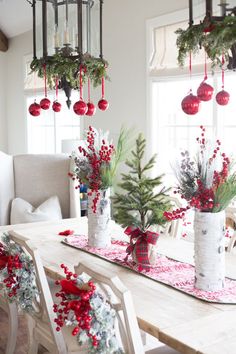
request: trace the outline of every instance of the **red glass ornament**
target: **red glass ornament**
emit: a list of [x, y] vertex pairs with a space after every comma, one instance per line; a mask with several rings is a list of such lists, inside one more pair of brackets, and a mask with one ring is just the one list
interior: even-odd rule
[[103, 111], [107, 110], [109, 106], [109, 102], [105, 99], [103, 98], [99, 100], [98, 105], [99, 109]]
[[53, 102], [52, 108], [54, 112], [60, 112], [61, 110], [61, 102], [60, 104], [57, 100]]
[[91, 116], [95, 115], [96, 111], [96, 107], [93, 103], [89, 102], [87, 104], [88, 109], [86, 113], [87, 116]]
[[35, 102], [30, 105], [28, 110], [31, 115], [34, 116], [39, 116], [41, 112], [41, 108], [39, 104]]
[[210, 85], [205, 82], [202, 82], [199, 87], [197, 91], [197, 97], [202, 101], [208, 101], [212, 99], [213, 91], [214, 93], [214, 88]]
[[82, 100], [79, 100], [81, 101], [77, 101], [74, 105], [73, 108], [74, 112], [78, 115], [85, 115], [88, 109], [88, 107], [86, 103]]
[[40, 102], [40, 106], [43, 110], [47, 110], [51, 107], [50, 106], [51, 103], [49, 99], [45, 97], [46, 98], [43, 98]]
[[200, 108], [200, 102], [199, 98], [191, 93], [188, 95], [182, 100], [181, 105], [182, 109], [186, 114], [190, 115], [194, 115], [194, 114], [198, 113], [198, 112]]
[[221, 90], [221, 91], [217, 93], [216, 98], [216, 100], [218, 104], [223, 106], [228, 104], [230, 98], [230, 94], [226, 91], [225, 90]]

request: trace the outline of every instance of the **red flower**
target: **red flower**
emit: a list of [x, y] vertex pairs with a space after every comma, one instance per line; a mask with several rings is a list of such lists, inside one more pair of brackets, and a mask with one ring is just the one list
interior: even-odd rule
[[6, 266], [8, 262], [9, 257], [5, 255], [1, 255], [3, 256], [0, 256], [0, 270], [4, 269]]

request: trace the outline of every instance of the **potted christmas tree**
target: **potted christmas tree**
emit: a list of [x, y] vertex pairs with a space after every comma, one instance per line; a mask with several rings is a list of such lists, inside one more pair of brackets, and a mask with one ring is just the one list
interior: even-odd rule
[[148, 174], [155, 164], [156, 154], [145, 164], [143, 161], [145, 152], [146, 142], [145, 138], [141, 134], [137, 137], [135, 150], [131, 152], [132, 158], [125, 163], [130, 169], [128, 174], [122, 174], [122, 181], [118, 186], [123, 189], [123, 192], [115, 194], [113, 198], [114, 214], [115, 221], [127, 229], [124, 232], [130, 236], [130, 245], [127, 249], [127, 253], [132, 254], [134, 261], [144, 268], [150, 267], [155, 261], [156, 254], [153, 248], [157, 241], [158, 233], [149, 231], [151, 226], [162, 225], [167, 221], [163, 216], [163, 212], [169, 209], [170, 205], [167, 194], [168, 189], [162, 186], [162, 174], [152, 179]]

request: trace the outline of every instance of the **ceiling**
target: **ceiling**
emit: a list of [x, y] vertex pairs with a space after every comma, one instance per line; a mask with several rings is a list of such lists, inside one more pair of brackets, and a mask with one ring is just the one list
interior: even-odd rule
[[9, 38], [16, 36], [29, 30], [32, 28], [32, 9], [29, 3], [25, 0], [0, 0], [0, 30]]

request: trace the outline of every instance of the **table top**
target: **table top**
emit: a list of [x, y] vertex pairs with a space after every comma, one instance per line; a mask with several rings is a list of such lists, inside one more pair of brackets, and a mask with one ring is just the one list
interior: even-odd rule
[[[26, 224], [0, 227], [0, 233], [11, 229], [32, 240], [39, 251], [47, 274], [55, 279], [64, 274], [59, 264], [63, 263], [73, 270], [73, 266], [81, 262], [92, 266], [100, 265], [119, 276], [126, 286], [132, 293], [134, 304], [140, 327], [145, 331], [155, 336], [165, 343], [185, 354], [231, 354], [236, 353], [236, 342], [234, 332], [236, 324], [236, 305], [224, 305], [207, 303], [182, 293], [174, 289], [138, 274], [130, 270], [111, 263], [97, 257], [61, 243], [63, 237], [57, 236], [59, 232], [70, 228], [79, 234], [87, 234], [87, 217], [78, 219], [66, 219], [55, 222], [42, 222], [35, 224]], [[193, 263], [193, 243], [166, 237], [158, 240], [158, 251], [173, 258]], [[227, 275], [236, 277], [236, 255], [226, 254]], [[112, 236], [116, 238], [125, 237], [121, 228], [112, 222]]]

